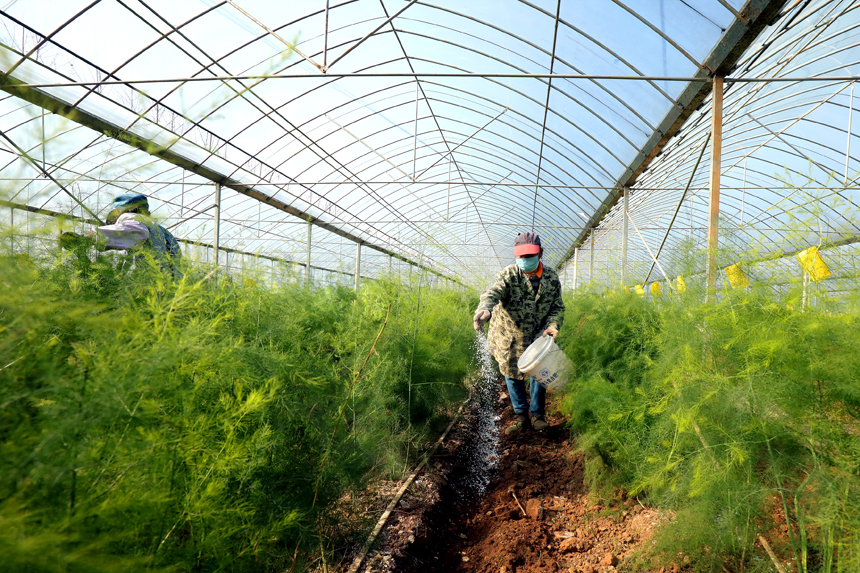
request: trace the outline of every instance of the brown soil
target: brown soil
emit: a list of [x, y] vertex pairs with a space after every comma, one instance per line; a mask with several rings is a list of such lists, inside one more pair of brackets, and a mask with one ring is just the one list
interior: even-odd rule
[[[502, 435], [498, 467], [489, 469], [489, 484], [484, 495], [475, 500], [474, 485], [462, 482], [467, 473], [460, 452], [474, 425], [475, 415], [468, 413], [431, 462], [431, 468], [404, 497], [361, 570], [379, 572], [427, 573], [439, 572], [486, 573], [613, 572], [649, 539], [656, 525], [667, 517], [631, 499], [619, 499], [611, 503], [595, 501], [589, 497], [584, 481], [582, 456], [576, 454], [563, 418], [557, 413], [546, 417], [552, 427], [542, 432], [528, 430], [510, 437]], [[501, 429], [512, 422], [512, 414], [503, 381], [499, 381], [498, 409]]]

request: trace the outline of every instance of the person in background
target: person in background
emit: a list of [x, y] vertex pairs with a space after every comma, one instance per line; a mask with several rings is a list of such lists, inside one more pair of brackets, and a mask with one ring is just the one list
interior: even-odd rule
[[106, 218], [106, 224], [94, 228], [84, 236], [71, 232], [61, 233], [60, 241], [63, 247], [72, 250], [78, 250], [83, 246], [95, 245], [98, 250], [126, 250], [138, 255], [147, 249], [164, 271], [172, 274], [178, 279], [182, 276], [177, 267], [182, 252], [175, 237], [166, 229], [155, 222], [151, 217], [147, 196], [135, 193], [126, 193], [116, 197], [111, 205], [112, 209]]
[[529, 409], [531, 413], [531, 426], [536, 430], [544, 430], [549, 426], [545, 419], [545, 389], [530, 377], [530, 392], [526, 392], [524, 376], [517, 367], [517, 363], [526, 348], [540, 336], [557, 336], [563, 322], [565, 307], [562, 300], [562, 289], [557, 272], [541, 263], [543, 252], [539, 235], [529, 232], [518, 235], [514, 242], [514, 254], [517, 262], [504, 268], [498, 273], [494, 284], [481, 295], [479, 304], [474, 316], [474, 329], [483, 334], [485, 325], [489, 320], [488, 348], [499, 364], [500, 369], [505, 378], [516, 421], [504, 431], [508, 435], [521, 431], [529, 425]]

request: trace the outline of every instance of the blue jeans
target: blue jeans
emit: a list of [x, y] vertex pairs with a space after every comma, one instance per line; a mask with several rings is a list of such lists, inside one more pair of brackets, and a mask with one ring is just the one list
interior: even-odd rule
[[520, 415], [525, 415], [530, 408], [531, 416], [543, 415], [545, 408], [546, 389], [530, 377], [530, 403], [526, 393], [525, 381], [505, 377], [506, 382], [509, 394], [515, 414]]

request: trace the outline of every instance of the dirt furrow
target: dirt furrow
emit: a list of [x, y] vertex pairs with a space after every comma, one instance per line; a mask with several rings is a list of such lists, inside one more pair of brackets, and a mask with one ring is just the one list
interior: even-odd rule
[[[487, 437], [473, 435], [480, 426], [474, 410], [469, 413], [431, 464], [432, 471], [424, 479], [422, 487], [403, 499], [404, 509], [397, 513], [364, 571], [395, 571], [407, 573], [553, 573], [558, 572], [611, 573], [639, 547], [649, 539], [656, 524], [662, 519], [659, 512], [643, 506], [633, 499], [619, 499], [612, 503], [603, 503], [589, 498], [585, 482], [582, 456], [576, 454], [563, 418], [554, 411], [550, 400], [548, 420], [552, 427], [542, 432], [528, 430], [514, 436], [501, 436], [499, 460], [476, 460], [463, 452], [474, 451], [473, 440]], [[500, 429], [511, 422], [512, 415], [503, 380], [496, 384], [495, 415]], [[475, 463], [485, 463], [485, 487], [477, 496], [472, 477]]]

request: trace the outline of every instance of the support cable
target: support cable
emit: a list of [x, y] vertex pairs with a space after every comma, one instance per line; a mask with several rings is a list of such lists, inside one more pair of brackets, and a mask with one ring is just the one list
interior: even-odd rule
[[[549, 109], [549, 105], [552, 89], [552, 78], [547, 80], [547, 93], [544, 108], [544, 115], [542, 125], [540, 147], [539, 149], [537, 174], [536, 179], [532, 215], [532, 232], [534, 229], [536, 214], [536, 207], [541, 173], [546, 127]], [[561, 5], [561, 0], [558, 0], [556, 14], [554, 24], [554, 33], [549, 72], [552, 76], [554, 66]]]
[[24, 159], [33, 167], [38, 171], [42, 173], [61, 189], [76, 203], [96, 220], [101, 223], [100, 218], [92, 211], [87, 207], [64, 186], [58, 181], [25, 151], [20, 147], [2, 130], [0, 130], [0, 135], [16, 149], [20, 157]]
[[711, 136], [711, 132], [709, 131], [703, 144], [689, 178], [686, 186], [679, 200], [656, 254], [647, 273], [643, 283], [647, 282], [660, 255], [676, 218], [689, 190], [703, 155], [709, 144]]

